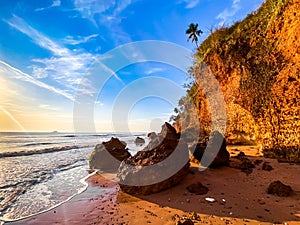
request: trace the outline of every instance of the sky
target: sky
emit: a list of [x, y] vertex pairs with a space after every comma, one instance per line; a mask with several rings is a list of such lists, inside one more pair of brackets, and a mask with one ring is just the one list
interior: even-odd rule
[[[188, 75], [186, 72], [193, 63], [181, 65], [195, 51], [195, 44], [187, 41], [185, 31], [190, 23], [198, 23], [203, 33], [199, 41], [203, 41], [212, 30], [222, 26], [226, 26], [243, 19], [246, 15], [255, 10], [262, 4], [262, 0], [173, 0], [167, 1], [147, 0], [11, 0], [9, 1], [0, 1], [0, 131], [56, 131], [115, 132], [128, 131], [132, 132], [158, 130], [163, 121], [168, 121], [178, 100], [184, 93], [183, 85], [187, 80]], [[190, 55], [181, 54], [182, 50]]]

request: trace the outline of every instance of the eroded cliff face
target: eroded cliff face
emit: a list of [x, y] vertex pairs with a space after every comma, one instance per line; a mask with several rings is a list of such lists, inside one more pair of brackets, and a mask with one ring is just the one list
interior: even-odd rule
[[[228, 28], [223, 28], [216, 31], [207, 38], [197, 50], [195, 64], [191, 71], [197, 82], [202, 71], [196, 66], [202, 60], [207, 64], [217, 79], [223, 92], [227, 111], [227, 130], [225, 135], [229, 143], [252, 142], [261, 145], [266, 155], [273, 156], [294, 161], [300, 161], [300, 58], [300, 0], [267, 0], [256, 12], [250, 15], [244, 20]], [[209, 104], [203, 104], [204, 94], [195, 83], [187, 93], [196, 102], [201, 102], [202, 108], [198, 107], [200, 120], [209, 120], [210, 114], [203, 115], [203, 107], [207, 108]]]

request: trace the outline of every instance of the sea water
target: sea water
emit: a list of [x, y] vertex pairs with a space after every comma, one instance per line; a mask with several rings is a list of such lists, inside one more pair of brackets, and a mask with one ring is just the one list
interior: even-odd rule
[[134, 143], [135, 138], [139, 136], [146, 139], [146, 134], [129, 134], [121, 133], [115, 134], [111, 133], [107, 134], [102, 133], [98, 134], [80, 134], [60, 133], [54, 132], [52, 133], [0, 133], [0, 220], [5, 221], [12, 221], [45, 211], [69, 199], [73, 196], [83, 191], [86, 187], [86, 183], [82, 182], [89, 175], [88, 170], [88, 159], [96, 144], [107, 141], [112, 137], [117, 137], [121, 140], [126, 142], [129, 150], [133, 155], [144, 146], [136, 146]]

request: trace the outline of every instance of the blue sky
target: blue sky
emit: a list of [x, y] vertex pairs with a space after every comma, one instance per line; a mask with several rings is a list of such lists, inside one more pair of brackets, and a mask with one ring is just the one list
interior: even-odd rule
[[[142, 0], [47, 0], [40, 1], [31, 0], [12, 0], [0, 2], [0, 92], [0, 131], [73, 131], [73, 110], [77, 95], [93, 96], [94, 118], [92, 118], [97, 131], [116, 131], [113, 124], [112, 113], [116, 99], [124, 89], [127, 90], [133, 82], [146, 77], [160, 77], [181, 87], [186, 80], [187, 74], [171, 65], [158, 62], [141, 62], [132, 64], [113, 72], [113, 74], [100, 89], [95, 84], [101, 74], [90, 74], [94, 65], [98, 63], [99, 58], [105, 60], [108, 52], [121, 45], [138, 41], [153, 40], [170, 42], [194, 51], [196, 46], [186, 40], [185, 30], [191, 22], [199, 23], [199, 28], [204, 32], [200, 40], [204, 40], [209, 34], [211, 29], [230, 24], [243, 18], [249, 13], [258, 8], [263, 0], [176, 0], [172, 1]], [[153, 128], [154, 121], [167, 121], [172, 112], [175, 105], [171, 101], [158, 95], [138, 100], [127, 112], [130, 131], [148, 131]], [[149, 82], [129, 90], [132, 96], [141, 91], [153, 89], [153, 83]], [[181, 91], [164, 90], [179, 98]], [[112, 68], [102, 65], [107, 72]]]

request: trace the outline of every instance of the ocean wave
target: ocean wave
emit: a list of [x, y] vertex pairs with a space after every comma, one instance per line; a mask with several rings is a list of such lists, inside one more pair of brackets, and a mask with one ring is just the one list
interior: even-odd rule
[[2, 215], [0, 213], [0, 225], [4, 225], [7, 222], [15, 222], [32, 217], [33, 216], [39, 215], [39, 214], [47, 212], [69, 201], [76, 196], [82, 193], [88, 188], [88, 184], [86, 180], [90, 177], [94, 175], [99, 171], [96, 170], [92, 173], [91, 173], [79, 180], [80, 183], [84, 186], [77, 190], [77, 192], [67, 198], [59, 203], [52, 206], [47, 209], [39, 211], [40, 212], [30, 214], [26, 216], [22, 216], [16, 219], [4, 219], [3, 217], [1, 218]]
[[19, 196], [25, 194], [28, 190], [34, 186], [47, 181], [53, 179], [56, 174], [64, 171], [73, 169], [75, 168], [84, 166], [86, 163], [86, 159], [78, 159], [72, 161], [61, 164], [54, 168], [47, 169], [42, 171], [35, 171], [29, 174], [24, 180], [17, 182], [12, 182], [6, 185], [0, 186], [0, 212], [4, 213], [0, 216], [0, 222], [7, 209], [14, 203], [18, 200]]
[[45, 142], [42, 142], [38, 143], [31, 143], [23, 145], [22, 147], [26, 147], [35, 146], [44, 145], [57, 144], [55, 143]]
[[73, 137], [77, 137], [77, 135], [64, 135], [59, 137], [67, 137], [72, 138]]
[[87, 145], [79, 146], [76, 145], [72, 146], [64, 146], [49, 148], [37, 150], [22, 151], [8, 152], [0, 153], [0, 158], [10, 157], [27, 156], [38, 154], [51, 153], [55, 152], [71, 150], [76, 149], [91, 147], [95, 146], [93, 145]]
[[74, 135], [76, 134], [71, 135], [71, 134], [69, 135], [63, 135], [58, 137], [62, 137], [72, 138], [81, 137], [106, 137], [110, 135], [108, 134], [80, 134]]

